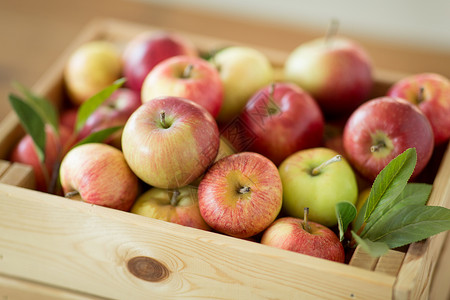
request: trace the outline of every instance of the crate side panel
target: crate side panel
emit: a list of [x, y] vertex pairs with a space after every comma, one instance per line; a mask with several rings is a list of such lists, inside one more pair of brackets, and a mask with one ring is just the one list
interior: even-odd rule
[[[0, 273], [105, 297], [142, 299], [151, 296], [164, 298], [175, 297], [232, 299], [241, 298], [276, 298], [317, 297], [323, 299], [345, 299], [353, 297], [359, 298], [386, 299], [390, 298], [395, 277], [378, 274], [350, 266], [311, 257], [217, 234], [194, 229], [66, 199], [8, 185], [0, 185], [0, 209], [6, 217], [0, 220], [0, 250], [3, 258], [0, 262]], [[168, 276], [153, 282], [143, 280], [130, 273], [128, 264], [132, 258], [141, 256], [154, 259], [168, 270]]]

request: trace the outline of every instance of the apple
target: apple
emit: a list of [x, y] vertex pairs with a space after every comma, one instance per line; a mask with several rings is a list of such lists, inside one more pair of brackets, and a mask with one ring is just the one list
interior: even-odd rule
[[450, 136], [450, 83], [449, 79], [439, 74], [433, 73], [420, 73], [408, 76], [400, 80], [391, 86], [387, 93], [388, 96], [402, 98], [418, 106], [428, 119], [433, 130], [435, 146], [439, 145], [449, 140]]
[[178, 188], [189, 184], [205, 172], [217, 155], [219, 146], [219, 133], [217, 125], [213, 117], [200, 105], [187, 99], [170, 96], [161, 96], [141, 105], [130, 117], [126, 123], [122, 135], [122, 150], [126, 160], [133, 171], [138, 177], [151, 186], [167, 189]]
[[122, 62], [120, 52], [112, 42], [98, 40], [85, 43], [76, 49], [69, 58], [65, 66], [64, 73], [64, 80], [68, 94], [70, 99], [75, 105], [79, 105], [114, 82], [122, 76]]
[[206, 223], [219, 232], [239, 238], [245, 238], [253, 236], [261, 232], [273, 222], [281, 209], [283, 188], [277, 168], [270, 160], [259, 154], [251, 152], [241, 152], [223, 158], [214, 164], [205, 174], [198, 187], [198, 197], [200, 212]]
[[137, 35], [127, 43], [122, 58], [124, 66], [124, 75], [127, 80], [126, 85], [130, 88], [140, 93], [142, 85], [146, 77], [156, 64], [164, 60], [173, 56], [180, 55], [198, 56], [198, 52], [196, 48], [189, 39], [173, 32], [163, 31], [146, 31]]
[[42, 164], [39, 160], [34, 143], [30, 135], [26, 134], [15, 146], [12, 151], [10, 159], [11, 162], [18, 162], [32, 166], [35, 178], [36, 189], [43, 192], [54, 192], [51, 185], [55, 183], [52, 179], [56, 169], [64, 154], [68, 151], [72, 131], [64, 126], [59, 126], [59, 138], [51, 126], [46, 124], [45, 129], [46, 136], [45, 155], [45, 160]]
[[311, 211], [309, 217], [311, 221], [316, 222], [328, 227], [338, 224], [335, 212], [335, 205], [339, 202], [345, 201], [355, 204], [358, 194], [358, 189], [357, 182], [354, 171], [350, 165], [343, 157], [333, 150], [327, 148], [319, 147], [301, 150], [289, 156], [280, 164], [279, 169], [280, 176], [283, 186], [283, 209], [285, 214], [292, 217], [304, 218], [304, 207], [309, 207]]
[[345, 259], [345, 254], [343, 246], [334, 232], [325, 226], [315, 222], [308, 222], [307, 219], [303, 220], [299, 218], [289, 217], [284, 217], [278, 219], [265, 230], [261, 239], [261, 244], [279, 248], [333, 261], [344, 263]]
[[138, 198], [131, 209], [131, 213], [137, 214], [182, 225], [205, 230], [211, 230], [201, 216], [198, 204], [198, 196], [197, 189], [191, 186], [186, 186], [179, 189], [171, 190], [155, 188], [151, 188], [140, 196]]
[[211, 63], [199, 57], [189, 56], [176, 56], [165, 60], [161, 62], [152, 69], [146, 77], [142, 86], [141, 96], [144, 103], [159, 96], [176, 96], [186, 98], [201, 105], [215, 118], [218, 114], [223, 102], [223, 85], [218, 71]]
[[372, 63], [368, 54], [362, 46], [347, 38], [334, 36], [332, 37], [315, 39], [301, 44], [292, 51], [285, 62], [284, 69], [284, 79], [296, 83], [309, 93], [319, 104], [322, 110], [327, 117], [332, 117], [349, 114], [364, 101], [368, 99], [373, 85], [372, 68]]
[[129, 211], [135, 200], [138, 194], [139, 184], [138, 179], [128, 166], [121, 151], [114, 147], [103, 143], [87, 143], [71, 149], [62, 160], [59, 174], [62, 188], [67, 197], [74, 193], [78, 193], [83, 201], [89, 203], [125, 211]]
[[360, 106], [352, 113], [345, 126], [343, 136], [343, 144], [347, 157], [350, 162], [361, 175], [370, 181], [373, 181], [381, 170], [394, 158], [409, 148], [416, 148], [417, 156], [417, 162], [412, 177], [413, 178], [419, 174], [427, 164], [431, 157], [434, 147], [434, 139], [432, 127], [426, 117], [416, 106], [405, 100], [400, 98], [386, 97], [378, 97], [367, 102]]
[[254, 142], [250, 144], [248, 151], [256, 152], [261, 154], [272, 160], [277, 166], [288, 156], [300, 150], [308, 148], [321, 146], [324, 127], [324, 119], [320, 108], [311, 96], [293, 83], [275, 83], [264, 87], [251, 97], [240, 116], [248, 130], [252, 134], [248, 138], [256, 136]]
[[220, 50], [212, 56], [211, 61], [218, 69], [224, 88], [224, 97], [222, 106], [217, 119], [219, 123], [227, 123], [237, 117], [245, 106], [250, 97], [257, 91], [274, 80], [274, 70], [269, 60], [264, 54], [257, 50], [249, 47], [241, 46], [231, 46]]
[[[101, 105], [90, 115], [82, 129], [78, 134], [78, 139], [80, 140], [97, 131], [115, 126], [124, 126], [126, 122], [133, 112], [142, 104], [140, 96], [136, 91], [126, 88], [119, 88]], [[121, 138], [122, 130], [120, 130], [113, 134], [112, 137], [107, 140], [107, 142], [120, 149], [121, 145]]]

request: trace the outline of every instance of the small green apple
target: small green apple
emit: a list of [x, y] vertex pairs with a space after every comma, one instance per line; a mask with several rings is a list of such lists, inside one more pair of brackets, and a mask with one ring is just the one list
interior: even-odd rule
[[303, 218], [304, 207], [310, 207], [310, 212], [309, 216], [310, 220], [324, 225], [329, 227], [337, 224], [335, 210], [335, 206], [337, 202], [345, 201], [355, 204], [358, 194], [358, 188], [355, 173], [347, 161], [335, 151], [327, 148], [311, 148], [296, 152], [284, 160], [279, 167], [279, 171], [283, 186], [283, 209], [286, 214], [293, 217]]
[[274, 72], [273, 67], [268, 59], [264, 54], [257, 50], [249, 47], [239, 46], [231, 46], [218, 51], [211, 59], [212, 63], [216, 65], [224, 86], [224, 99], [219, 114], [216, 119], [221, 123], [227, 123], [237, 116], [245, 106], [250, 97], [257, 91], [274, 80]]

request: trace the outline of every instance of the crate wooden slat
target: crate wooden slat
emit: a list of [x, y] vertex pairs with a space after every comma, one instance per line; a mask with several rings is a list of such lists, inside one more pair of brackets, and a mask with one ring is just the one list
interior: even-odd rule
[[[412, 245], [406, 253], [392, 251], [384, 257], [369, 262], [358, 247], [349, 265], [335, 263], [250, 242], [147, 218], [14, 186], [9, 183], [0, 185], [0, 286], [15, 282], [16, 293], [28, 286], [42, 284], [50, 298], [62, 290], [67, 299], [98, 297], [129, 299], [168, 298], [176, 297], [234, 299], [266, 298], [375, 299], [425, 299], [430, 289], [433, 271], [446, 237], [442, 234]], [[117, 20], [101, 19], [89, 24], [34, 87], [34, 91], [59, 104], [63, 91], [62, 70], [69, 54], [80, 44], [93, 39], [104, 39], [113, 41], [123, 47], [128, 40], [140, 32], [159, 29]], [[450, 207], [450, 149], [447, 148], [434, 184], [429, 204]], [[23, 134], [16, 116], [12, 112], [0, 124], [0, 159], [6, 159], [14, 145]], [[376, 69], [374, 95], [382, 95], [392, 83], [405, 74]], [[236, 43], [182, 32], [204, 51]], [[281, 67], [287, 56], [286, 52], [256, 47], [268, 56], [276, 68]], [[136, 275], [139, 270], [130, 266], [155, 271], [150, 274]], [[0, 173], [6, 164], [0, 160]]]

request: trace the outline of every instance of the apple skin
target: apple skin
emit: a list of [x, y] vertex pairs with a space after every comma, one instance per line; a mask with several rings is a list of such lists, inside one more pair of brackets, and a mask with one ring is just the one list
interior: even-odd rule
[[[352, 113], [345, 126], [343, 136], [343, 145], [348, 159], [354, 168], [364, 177], [370, 181], [373, 181], [382, 169], [394, 158], [409, 148], [416, 148], [417, 156], [417, 162], [413, 173], [412, 178], [416, 177], [424, 168], [430, 159], [434, 148], [434, 137], [431, 125], [424, 114], [414, 105], [404, 99], [388, 97], [378, 97], [367, 102], [362, 105]], [[384, 144], [380, 149], [374, 152], [370, 150], [379, 143]]]
[[[217, 125], [213, 117], [200, 105], [187, 99], [170, 96], [162, 96], [143, 104], [131, 115], [124, 127], [122, 137], [122, 150], [129, 165], [138, 177], [151, 186], [167, 189], [182, 187], [192, 182], [205, 172], [217, 155], [219, 147], [219, 133]], [[161, 112], [165, 113], [166, 129], [161, 120]]]
[[[78, 141], [97, 131], [116, 126], [124, 126], [126, 122], [133, 112], [142, 104], [140, 96], [136, 91], [126, 88], [119, 88], [100, 106], [89, 117], [78, 135]], [[122, 130], [119, 131], [112, 135], [106, 142], [120, 149], [121, 145], [121, 138]]]
[[317, 223], [308, 221], [308, 223], [311, 228], [311, 232], [304, 230], [304, 222], [301, 218], [287, 217], [279, 218], [265, 230], [261, 239], [261, 244], [279, 248], [304, 254], [337, 262], [344, 263], [345, 259], [345, 254], [343, 246], [334, 232], [325, 226]]
[[[198, 57], [190, 56], [176, 56], [162, 61], [151, 70], [144, 81], [141, 92], [141, 98], [144, 103], [159, 96], [176, 96], [186, 98], [201, 105], [215, 118], [218, 114], [222, 105], [224, 91], [222, 82], [218, 71], [212, 64], [205, 60]], [[189, 65], [192, 67], [188, 75], [184, 74]]]
[[[63, 126], [59, 126], [60, 135], [59, 139], [50, 125], [46, 125], [45, 130], [46, 135], [45, 158], [44, 165], [41, 165], [36, 150], [35, 146], [30, 135], [26, 134], [13, 149], [10, 158], [11, 162], [18, 162], [32, 166], [35, 177], [36, 189], [43, 192], [50, 192], [48, 188], [50, 181], [54, 173], [53, 171], [56, 164], [60, 162], [70, 146], [71, 136], [71, 130]], [[45, 171], [43, 168], [45, 165]]]
[[152, 188], [141, 195], [138, 198], [131, 209], [131, 213], [137, 214], [186, 226], [209, 231], [211, 229], [203, 219], [200, 213], [198, 202], [198, 197], [197, 188], [190, 186], [186, 186], [178, 189], [179, 194], [176, 198], [176, 202], [172, 203], [171, 201], [174, 191], [165, 189]]
[[315, 39], [304, 43], [293, 50], [285, 62], [284, 71], [285, 80], [294, 82], [308, 92], [319, 104], [326, 117], [332, 117], [349, 114], [364, 101], [368, 99], [373, 86], [372, 67], [372, 63], [368, 54], [363, 47], [351, 40], [343, 37], [330, 37], [329, 40], [322, 38]]
[[138, 194], [139, 186], [138, 179], [128, 166], [121, 151], [114, 147], [103, 143], [87, 143], [71, 149], [64, 158], [61, 163], [60, 176], [61, 185], [65, 194], [75, 191], [78, 191], [83, 201], [89, 203], [125, 211], [129, 211], [135, 200]]
[[[435, 146], [442, 144], [450, 139], [450, 83], [449, 79], [439, 74], [433, 73], [420, 73], [405, 77], [391, 86], [387, 93], [387, 96], [402, 98], [418, 106], [428, 119], [432, 127], [434, 135]], [[420, 93], [423, 88], [423, 94]]]
[[239, 115], [241, 111], [245, 106], [250, 97], [257, 91], [274, 80], [274, 70], [269, 60], [264, 54], [257, 50], [249, 47], [237, 46], [231, 46], [218, 51], [211, 59], [212, 63], [218, 68], [224, 88], [224, 97], [222, 106], [217, 119], [219, 123], [225, 124], [231, 121]]
[[64, 79], [67, 91], [70, 99], [75, 105], [79, 105], [114, 82], [122, 76], [122, 62], [120, 53], [113, 43], [106, 41], [92, 41], [84, 44], [75, 50], [69, 58], [64, 70]]
[[248, 102], [244, 110], [240, 116], [248, 130], [246, 132], [255, 137], [254, 142], [250, 144], [248, 151], [256, 152], [261, 154], [272, 160], [277, 166], [288, 156], [303, 149], [321, 146], [324, 128], [324, 118], [319, 107], [312, 97], [297, 86], [292, 83], [275, 83], [275, 84], [267, 86], [257, 92]]
[[283, 161], [279, 167], [279, 171], [283, 186], [283, 210], [285, 214], [292, 217], [304, 218], [304, 207], [310, 207], [309, 219], [314, 222], [330, 227], [336, 225], [337, 221], [335, 211], [335, 206], [338, 202], [345, 201], [349, 202], [353, 204], [357, 201], [358, 187], [355, 174], [350, 165], [343, 157], [341, 161], [330, 164], [324, 168], [316, 176], [311, 173], [313, 169], [339, 154], [333, 150], [321, 147], [301, 150], [291, 155]]
[[199, 207], [203, 219], [214, 229], [221, 233], [240, 238], [245, 238], [253, 236], [261, 232], [273, 222], [281, 209], [283, 188], [277, 168], [270, 160], [259, 154], [250, 152], [241, 152], [222, 158], [210, 168], [201, 181], [198, 190]]
[[127, 79], [126, 86], [140, 93], [143, 82], [150, 71], [160, 62], [168, 58], [179, 55], [198, 56], [198, 52], [195, 46], [186, 38], [173, 32], [159, 31], [155, 32], [144, 32], [139, 34], [129, 41], [125, 48], [122, 58], [124, 67], [124, 75]]

